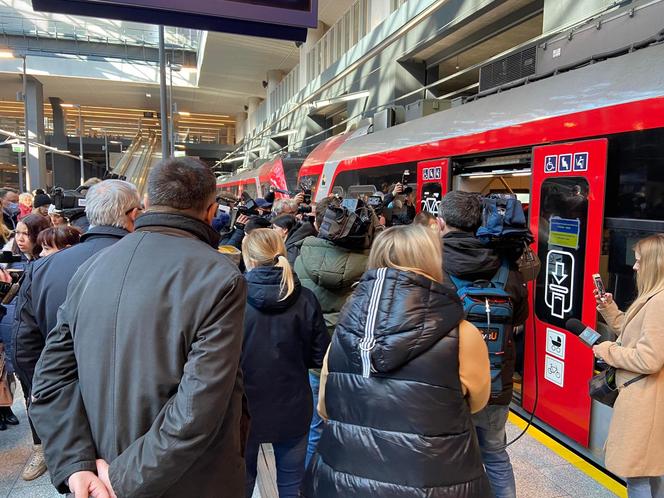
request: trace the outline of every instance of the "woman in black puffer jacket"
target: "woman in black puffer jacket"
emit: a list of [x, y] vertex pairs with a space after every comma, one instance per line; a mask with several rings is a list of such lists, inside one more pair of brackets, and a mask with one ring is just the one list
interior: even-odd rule
[[454, 290], [442, 285], [441, 242], [432, 230], [416, 225], [393, 227], [378, 236], [372, 249], [367, 272], [343, 310], [322, 372], [319, 411], [328, 420], [319, 443], [318, 452], [305, 477], [304, 496], [308, 498], [366, 498], [372, 496], [383, 498], [489, 498], [492, 492], [484, 469], [470, 414], [484, 408], [489, 398], [490, 378], [487, 348], [478, 330], [463, 319], [463, 308]]
[[280, 498], [298, 497], [304, 473], [309, 427], [312, 415], [313, 401], [308, 379], [308, 368], [320, 368], [329, 343], [329, 337], [320, 306], [314, 294], [306, 288], [302, 288], [287, 259], [285, 246], [277, 232], [269, 229], [256, 229], [243, 239], [243, 258], [248, 271], [245, 277], [248, 283], [248, 304], [245, 311], [244, 342], [241, 362], [251, 422], [246, 453], [247, 482], [246, 497], [251, 498], [256, 477], [258, 452], [261, 443], [272, 443], [275, 455]]

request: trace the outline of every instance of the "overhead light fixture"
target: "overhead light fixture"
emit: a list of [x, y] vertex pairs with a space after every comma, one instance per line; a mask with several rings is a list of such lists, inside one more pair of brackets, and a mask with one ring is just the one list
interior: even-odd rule
[[297, 134], [297, 130], [291, 129], [292, 130], [287, 130], [279, 132], [276, 133], [270, 136], [270, 138], [280, 138], [289, 136]]
[[481, 179], [492, 178], [500, 175], [488, 174], [469, 174], [467, 175], [463, 175], [466, 176], [468, 178], [477, 179]]
[[181, 116], [187, 117], [191, 116], [191, 113], [186, 111], [178, 111], [178, 114]]
[[513, 177], [520, 177], [531, 176], [531, 171], [525, 171], [523, 172], [517, 172], [512, 174]]
[[222, 160], [221, 163], [228, 163], [243, 162], [245, 158], [242, 156], [243, 157], [239, 157]]
[[111, 144], [122, 144], [122, 142], [121, 141], [111, 140], [108, 142]]
[[370, 97], [370, 92], [367, 90], [358, 92], [346, 94], [336, 98], [320, 100], [312, 102], [311, 106], [317, 109], [329, 106], [335, 104], [342, 103]]
[[0, 50], [0, 59], [12, 59], [16, 58], [13, 52], [8, 50]]
[[73, 108], [78, 106], [74, 104], [61, 103], [63, 104], [60, 104], [60, 107], [65, 108]]
[[175, 144], [174, 147], [178, 149], [184, 149], [182, 150], [186, 149], [186, 146], [182, 144]]
[[145, 94], [146, 98], [150, 98], [152, 97], [151, 93], [147, 93]]

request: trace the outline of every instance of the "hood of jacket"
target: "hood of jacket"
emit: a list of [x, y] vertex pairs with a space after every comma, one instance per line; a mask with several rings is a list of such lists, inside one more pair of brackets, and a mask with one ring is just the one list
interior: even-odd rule
[[152, 212], [149, 211], [137, 218], [135, 227], [137, 231], [148, 231], [164, 233], [171, 233], [175, 236], [178, 231], [187, 236], [194, 237], [217, 249], [221, 238], [220, 234], [214, 231], [211, 226], [198, 219], [178, 213], [156, 211]]
[[[366, 272], [343, 312], [336, 333], [358, 335], [364, 339], [370, 333], [376, 343], [371, 352], [372, 365], [377, 372], [389, 372], [399, 368], [428, 350], [437, 342], [453, 331], [464, 317], [464, 310], [456, 293], [453, 289], [415, 273], [385, 268], [381, 268]], [[352, 348], [356, 347], [357, 341], [346, 341], [342, 339], [342, 344], [347, 344]]]
[[445, 273], [451, 274], [464, 280], [472, 281], [485, 279], [490, 280], [501, 266], [501, 259], [493, 250], [482, 243], [472, 233], [464, 232], [451, 232], [443, 236], [443, 269]]
[[312, 236], [304, 240], [298, 260], [306, 272], [306, 276], [312, 280], [315, 284], [330, 290], [336, 290], [349, 288], [359, 280], [365, 271], [368, 257], [368, 251], [353, 251], [336, 245], [330, 241]]
[[283, 270], [275, 266], [266, 266], [252, 269], [245, 274], [245, 278], [248, 284], [248, 303], [253, 307], [262, 311], [282, 311], [291, 307], [298, 298], [301, 291], [301, 286], [296, 274], [294, 275], [295, 283], [295, 289], [293, 293], [282, 301], [280, 289]]

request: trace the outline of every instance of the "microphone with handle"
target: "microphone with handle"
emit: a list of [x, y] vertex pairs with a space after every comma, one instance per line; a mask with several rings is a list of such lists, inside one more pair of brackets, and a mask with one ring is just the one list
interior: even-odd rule
[[580, 320], [573, 318], [566, 321], [566, 329], [573, 334], [577, 336], [586, 344], [591, 347], [596, 344], [603, 341], [600, 334], [593, 329], [583, 324]]

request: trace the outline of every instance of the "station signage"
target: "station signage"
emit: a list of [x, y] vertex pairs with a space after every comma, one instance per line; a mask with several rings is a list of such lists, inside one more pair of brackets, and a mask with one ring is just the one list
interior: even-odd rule
[[106, 18], [183, 27], [297, 41], [306, 41], [307, 28], [317, 27], [318, 7], [318, 0], [125, 0], [33, 0], [33, 10]]

